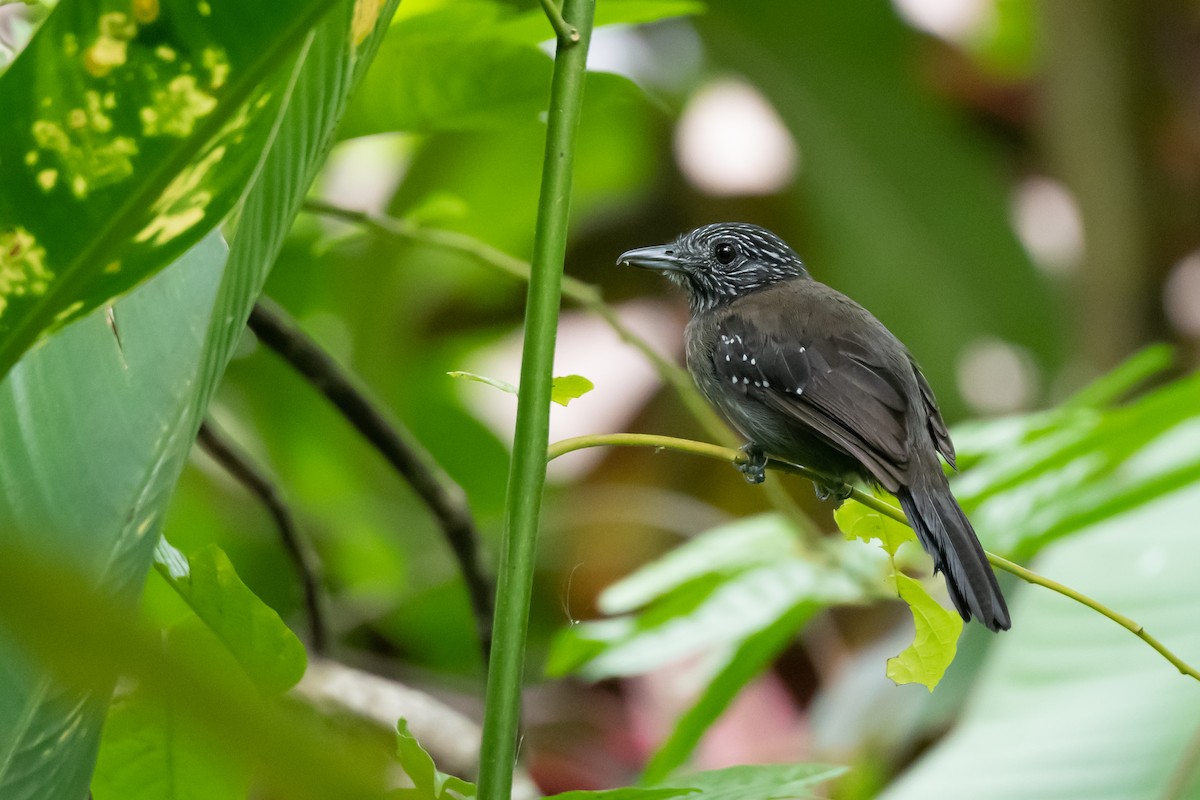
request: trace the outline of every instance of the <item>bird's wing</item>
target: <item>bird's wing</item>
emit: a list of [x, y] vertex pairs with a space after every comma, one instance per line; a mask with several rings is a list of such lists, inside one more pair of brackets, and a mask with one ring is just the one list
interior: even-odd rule
[[907, 406], [902, 383], [860, 339], [852, 337], [836, 338], [820, 332], [791, 330], [771, 315], [730, 313], [719, 322], [712, 358], [715, 375], [732, 389], [815, 430], [835, 446], [855, 457], [884, 487], [894, 491], [904, 480], [908, 464]]
[[930, 432], [937, 449], [952, 468], [956, 469], [956, 453], [946, 425], [940, 413], [933, 391], [917, 365], [910, 357], [910, 362], [917, 379], [921, 394], [928, 416]]

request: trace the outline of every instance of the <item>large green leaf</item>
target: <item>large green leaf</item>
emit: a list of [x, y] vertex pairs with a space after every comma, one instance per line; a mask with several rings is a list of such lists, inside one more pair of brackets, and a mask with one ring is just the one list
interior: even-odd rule
[[264, 604], [240, 579], [226, 555], [214, 545], [210, 545], [189, 558], [162, 539], [156, 548], [155, 565], [158, 571], [242, 667], [250, 679], [265, 692], [282, 692], [296, 684], [304, 674], [306, 658], [303, 646], [274, 610]]
[[1024, 422], [994, 422], [997, 432], [970, 431], [975, 464], [954, 483], [955, 493], [966, 507], [988, 546], [1024, 559], [1052, 541], [1152, 501], [1200, 479], [1200, 375], [1192, 375], [1161, 388], [1127, 406], [1109, 410], [1073, 406]]
[[[111, 318], [99, 311], [32, 352], [0, 386], [0, 476], [7, 501], [0, 505], [0, 529], [5, 536], [37, 541], [55, 553], [72, 556], [98, 582], [131, 601], [148, 570], [164, 509], [197, 427], [303, 195], [324, 158], [348, 91], [370, 60], [385, 27], [368, 15], [354, 22], [354, 3], [345, 0], [320, 24], [298, 63], [272, 148], [242, 206], [224, 273], [224, 248], [215, 237], [201, 245], [178, 264], [116, 305]], [[105, 699], [68, 691], [39, 673], [24, 657], [17, 642], [4, 638], [0, 648], [0, 796], [17, 800], [83, 795], [94, 755]], [[385, 21], [395, 8], [395, 1], [374, 8]], [[278, 26], [277, 14], [263, 14], [263, 25]]]
[[[1052, 797], [1057, 800], [1162, 797], [1176, 769], [1190, 757], [1200, 712], [1200, 688], [1127, 631], [1077, 603], [1033, 587], [1012, 598], [1013, 629], [995, 641], [975, 691], [957, 727], [883, 795], [888, 800], [937, 797], [1005, 798]], [[1087, 532], [1050, 546], [1033, 566], [1039, 572], [1086, 593], [1137, 621], [1190, 664], [1200, 663], [1200, 631], [1194, 623], [1200, 607], [1200, 549], [1195, 546], [1196, 519], [1200, 514], [1200, 488], [1194, 485], [1133, 512], [1097, 525]]]
[[114, 0], [63, 0], [0, 82], [0, 211], [0, 377], [43, 332], [84, 314], [161, 269], [219, 224], [242, 195], [269, 144], [296, 55], [303, 50], [310, 30], [333, 5], [329, 0], [299, 0], [282, 16], [265, 0], [212, 4], [190, 0], [159, 0], [131, 4]]
[[643, 780], [651, 784], [664, 782], [669, 774], [685, 764], [705, 733], [728, 707], [743, 688], [767, 669], [813, 615], [822, 608], [822, 604], [811, 600], [801, 600], [778, 616], [772, 623], [749, 635], [735, 648], [731, 649], [697, 700], [677, 722], [668, 738], [659, 746], [644, 770]]
[[736, 646], [801, 606], [821, 606], [862, 601], [876, 582], [882, 591], [882, 556], [873, 548], [838, 540], [819, 553], [803, 553], [792, 529], [779, 515], [767, 514], [742, 520], [708, 531], [629, 575], [603, 592], [597, 602], [603, 613], [620, 615], [570, 626], [556, 637], [546, 669], [551, 674], [576, 673], [591, 679], [640, 674], [660, 666], [719, 647]]
[[136, 691], [126, 696], [117, 698], [110, 707], [91, 788], [94, 800], [241, 800], [246, 797], [249, 778], [222, 762], [211, 743], [199, 736], [191, 720], [168, 703], [159, 702]]
[[[6, 541], [22, 540], [77, 563], [94, 581], [132, 602], [151, 559], [163, 510], [194, 433], [186, 417], [195, 397], [196, 370], [225, 257], [225, 247], [215, 236], [195, 248], [168, 272], [116, 305], [113, 316], [119, 339], [102, 311], [88, 316], [26, 357], [0, 386], [0, 478], [6, 501], [0, 504], [0, 528]], [[38, 672], [22, 652], [19, 642], [0, 636], [0, 796], [16, 800], [70, 796], [70, 786], [78, 797], [87, 785], [105, 701], [67, 691]]]

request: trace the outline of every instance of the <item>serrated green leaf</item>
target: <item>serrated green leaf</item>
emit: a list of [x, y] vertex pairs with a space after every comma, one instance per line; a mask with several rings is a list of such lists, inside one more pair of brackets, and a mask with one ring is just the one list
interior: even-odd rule
[[914, 619], [915, 627], [914, 641], [898, 655], [887, 661], [887, 676], [898, 684], [919, 683], [933, 690], [956, 654], [958, 638], [963, 630], [962, 620], [957, 614], [944, 608], [932, 598], [921, 583], [902, 573], [896, 565], [895, 559], [899, 547], [907, 542], [916, 542], [916, 536], [910, 527], [852, 500], [848, 500], [835, 511], [835, 520], [846, 537], [869, 543], [875, 541], [887, 553], [892, 566], [891, 580], [900, 598], [908, 605]]
[[0, 377], [43, 334], [90, 311], [166, 266], [218, 225], [242, 195], [269, 144], [295, 61], [312, 27], [330, 10], [328, 0], [299, 0], [281, 17], [266, 0], [208, 6], [191, 0], [169, 0], [131, 5], [110, 0], [63, 0], [0, 82], [0, 223]]
[[[857, 539], [869, 544], [878, 540], [882, 549], [894, 558], [900, 546], [907, 542], [916, 542], [916, 535], [910, 527], [852, 500], [846, 500], [833, 514], [839, 528], [848, 539]], [[889, 495], [882, 496], [889, 499]]]
[[963, 629], [963, 619], [955, 612], [947, 609], [932, 598], [921, 583], [900, 572], [893, 576], [899, 596], [908, 606], [914, 618], [915, 634], [913, 643], [887, 662], [887, 676], [898, 685], [916, 683], [925, 685], [931, 693], [956, 655], [957, 643]]
[[110, 707], [91, 786], [93, 800], [244, 800], [249, 786], [249, 777], [219, 755], [219, 750], [201, 736], [190, 719], [171, 704], [159, 701], [137, 689], [114, 701]]
[[594, 383], [585, 377], [578, 375], [570, 375], [559, 377], [553, 377], [551, 401], [567, 407], [571, 400], [581, 397], [594, 389]]
[[264, 603], [242, 582], [225, 554], [213, 544], [188, 558], [162, 539], [155, 552], [155, 564], [160, 575], [170, 584], [241, 666], [254, 684], [267, 693], [282, 692], [295, 685], [303, 675], [307, 661], [303, 645], [272, 609]]

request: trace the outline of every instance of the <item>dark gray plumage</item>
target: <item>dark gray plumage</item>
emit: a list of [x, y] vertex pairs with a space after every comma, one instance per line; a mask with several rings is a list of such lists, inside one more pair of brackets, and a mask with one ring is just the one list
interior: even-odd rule
[[993, 631], [1010, 628], [1009, 613], [990, 566], [970, 524], [951, 493], [937, 454], [954, 466], [955, 453], [932, 391], [905, 346], [865, 309], [841, 293], [812, 279], [797, 254], [772, 232], [750, 224], [722, 223], [697, 228], [666, 245], [631, 250], [621, 255], [617, 262], [657, 270], [685, 288], [692, 313], [686, 336], [688, 368], [704, 395], [747, 440], [751, 463], [743, 469], [748, 480], [761, 483], [766, 453], [813, 468], [840, 480], [860, 479], [876, 483], [896, 495], [923, 545], [946, 578], [952, 602], [964, 619], [977, 618]]

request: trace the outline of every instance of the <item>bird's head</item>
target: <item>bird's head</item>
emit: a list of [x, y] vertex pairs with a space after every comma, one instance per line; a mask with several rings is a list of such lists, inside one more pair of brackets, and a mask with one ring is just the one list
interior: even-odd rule
[[801, 259], [781, 238], [766, 229], [746, 223], [715, 223], [698, 228], [680, 236], [671, 243], [626, 251], [616, 262], [659, 271], [686, 289], [692, 312], [696, 313], [716, 307], [782, 280], [809, 276]]

